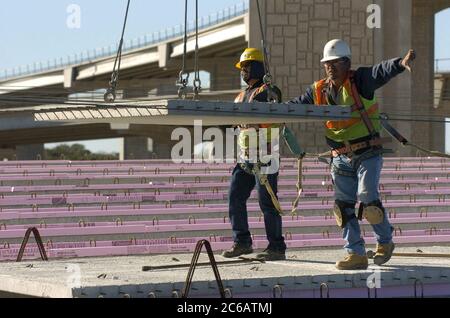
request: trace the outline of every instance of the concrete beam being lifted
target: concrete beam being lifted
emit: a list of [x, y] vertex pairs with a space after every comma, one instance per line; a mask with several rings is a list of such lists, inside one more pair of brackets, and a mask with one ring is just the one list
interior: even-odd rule
[[248, 124], [269, 123], [289, 123], [319, 121], [327, 119], [347, 119], [351, 117], [351, 111], [348, 107], [334, 106], [297, 105], [262, 103], [237, 103], [216, 101], [164, 100], [155, 101], [144, 101], [129, 103], [109, 104], [73, 105], [52, 105], [37, 107], [34, 113], [34, 119], [38, 122], [100, 123], [105, 122], [117, 122], [138, 124], [193, 126], [195, 120], [202, 120], [202, 125], [207, 126]]

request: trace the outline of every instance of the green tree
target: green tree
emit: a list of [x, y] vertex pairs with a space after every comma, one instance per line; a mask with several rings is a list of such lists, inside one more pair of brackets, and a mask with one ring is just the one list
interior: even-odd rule
[[85, 148], [85, 146], [80, 144], [74, 144], [70, 146], [66, 144], [62, 144], [54, 148], [45, 150], [45, 158], [48, 160], [110, 160], [119, 160], [119, 153], [93, 153]]

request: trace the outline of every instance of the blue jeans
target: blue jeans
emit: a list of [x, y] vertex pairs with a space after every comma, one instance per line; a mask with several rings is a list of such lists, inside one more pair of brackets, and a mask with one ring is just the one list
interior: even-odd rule
[[[282, 218], [274, 206], [270, 196], [265, 186], [261, 185], [257, 177], [244, 171], [238, 164], [234, 169], [232, 175], [228, 198], [229, 204], [229, 215], [233, 233], [233, 239], [235, 243], [245, 246], [252, 246], [252, 240], [248, 224], [247, 201], [250, 196], [251, 192], [256, 186], [259, 198], [259, 204], [264, 216], [264, 220], [266, 233], [269, 244], [268, 248], [272, 250], [281, 251], [285, 251], [286, 247], [282, 233]], [[277, 185], [278, 173], [266, 175], [275, 195], [277, 192]]]
[[[352, 204], [357, 202], [358, 198], [363, 203], [367, 204], [380, 199], [378, 189], [383, 160], [382, 155], [378, 155], [365, 159], [355, 156], [350, 160], [347, 156], [342, 155], [337, 157], [333, 158], [331, 165], [331, 173], [335, 189], [335, 199]], [[344, 248], [350, 253], [361, 255], [365, 255], [365, 249], [364, 240], [361, 236], [360, 226], [357, 218], [351, 218], [348, 222], [343, 230], [343, 238], [347, 242]], [[392, 242], [392, 236], [393, 228], [389, 222], [387, 212], [385, 212], [383, 222], [376, 225], [372, 225], [378, 244], [386, 244]], [[355, 215], [355, 209], [351, 208], [346, 208], [344, 212], [348, 215]]]

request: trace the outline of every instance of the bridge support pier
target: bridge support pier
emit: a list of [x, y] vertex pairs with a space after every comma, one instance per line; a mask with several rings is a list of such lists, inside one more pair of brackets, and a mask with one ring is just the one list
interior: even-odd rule
[[139, 127], [133, 127], [131, 133], [136, 136], [124, 137], [123, 139], [123, 143], [120, 155], [120, 160], [135, 159], [171, 159], [172, 146], [179, 142], [178, 140], [172, 141], [171, 138], [172, 131], [178, 127], [174, 126], [143, 125]]
[[41, 160], [45, 159], [44, 156], [44, 144], [35, 144], [31, 145], [20, 145], [16, 146], [16, 150], [15, 152], [17, 160]]
[[153, 142], [151, 138], [143, 136], [139, 136], [137, 137], [124, 137], [122, 144], [122, 150], [120, 153], [120, 160], [135, 159], [148, 159], [152, 158], [153, 146]]

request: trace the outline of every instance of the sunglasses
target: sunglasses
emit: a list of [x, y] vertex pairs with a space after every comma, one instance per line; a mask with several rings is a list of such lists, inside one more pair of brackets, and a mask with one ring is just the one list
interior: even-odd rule
[[348, 60], [344, 58], [340, 58], [340, 59], [328, 61], [324, 62], [323, 65], [328, 66], [333, 66], [343, 64]]

